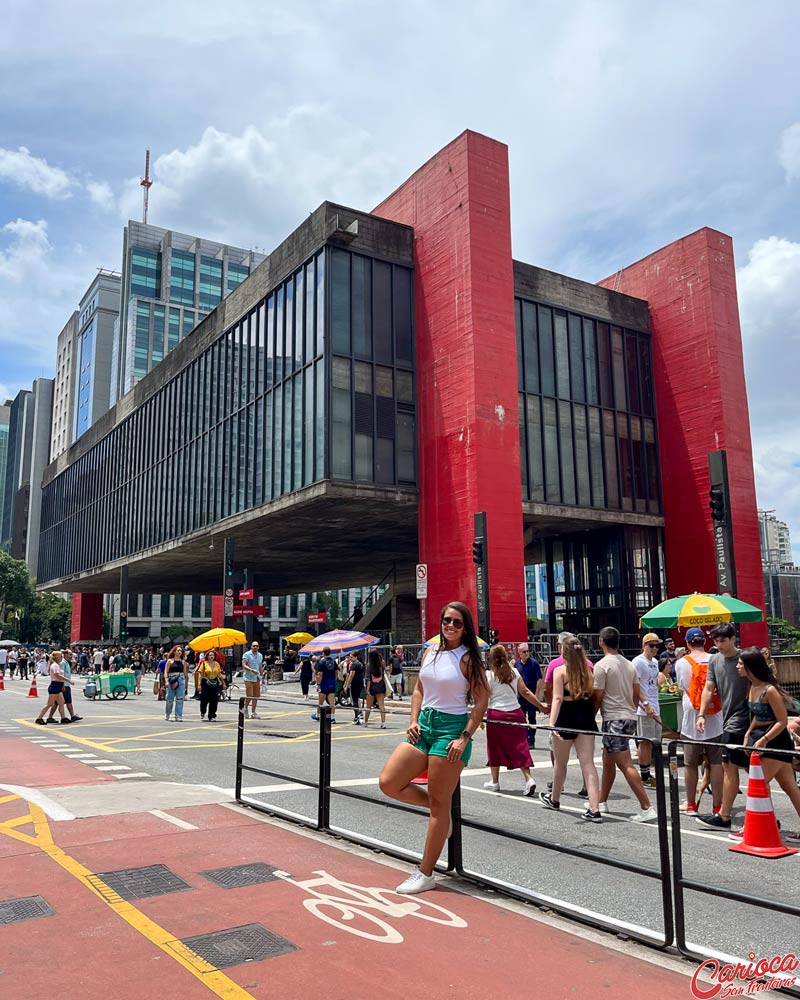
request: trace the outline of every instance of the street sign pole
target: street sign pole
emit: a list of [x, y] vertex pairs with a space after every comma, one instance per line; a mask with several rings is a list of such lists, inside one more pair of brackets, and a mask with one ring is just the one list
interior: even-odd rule
[[473, 561], [476, 567], [476, 594], [478, 614], [478, 623], [479, 633], [485, 641], [490, 642], [490, 625], [491, 621], [490, 612], [488, 551], [487, 520], [485, 512], [474, 513]]
[[426, 605], [426, 601], [428, 594], [428, 568], [427, 564], [417, 564], [415, 573], [416, 581], [416, 596], [420, 603], [420, 619], [423, 645], [427, 640]]
[[726, 451], [721, 450], [709, 453], [708, 460], [710, 479], [710, 505], [714, 539], [714, 550], [719, 593], [736, 596], [736, 576], [730, 499]]

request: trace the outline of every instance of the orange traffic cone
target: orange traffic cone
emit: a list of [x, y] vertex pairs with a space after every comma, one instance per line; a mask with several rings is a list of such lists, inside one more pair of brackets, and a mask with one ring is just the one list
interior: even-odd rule
[[28, 698], [38, 698], [38, 693], [36, 683], [36, 676], [35, 673], [32, 677], [31, 685], [28, 694]]
[[786, 847], [782, 842], [767, 784], [764, 778], [759, 753], [753, 752], [751, 756], [749, 774], [745, 820], [741, 843], [729, 847], [729, 851], [770, 858], [782, 857], [798, 853], [797, 849]]
[[423, 773], [416, 777], [412, 779], [411, 783], [422, 784], [427, 785], [428, 781], [428, 773], [426, 769]]
[[5, 690], [4, 685], [4, 674], [0, 672], [0, 691], [1, 691]]

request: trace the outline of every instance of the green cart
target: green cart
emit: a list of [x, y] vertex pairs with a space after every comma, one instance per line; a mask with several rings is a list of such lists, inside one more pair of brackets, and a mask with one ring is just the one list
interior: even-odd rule
[[661, 721], [666, 729], [670, 730], [676, 734], [680, 734], [680, 728], [683, 713], [682, 708], [682, 695], [674, 695], [664, 692], [659, 692], [659, 709]]
[[94, 685], [95, 693], [91, 697], [95, 700], [103, 695], [110, 700], [124, 699], [135, 690], [135, 673], [117, 673], [102, 673], [89, 677], [87, 683], [87, 690], [90, 684]]

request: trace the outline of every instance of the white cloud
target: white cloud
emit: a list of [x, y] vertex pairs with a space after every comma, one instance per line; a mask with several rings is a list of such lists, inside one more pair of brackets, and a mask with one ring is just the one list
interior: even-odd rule
[[10, 234], [11, 238], [8, 248], [4, 250], [0, 249], [0, 278], [12, 284], [19, 285], [35, 280], [43, 274], [51, 248], [48, 236], [46, 220], [31, 221], [19, 218], [4, 225], [0, 232]]
[[800, 121], [788, 127], [782, 132], [779, 140], [777, 156], [780, 164], [786, 172], [786, 177], [788, 181], [800, 179]]
[[[225, 133], [210, 125], [195, 144], [160, 155], [152, 165], [153, 186], [150, 192], [150, 223], [242, 246], [257, 245], [270, 250], [300, 223], [306, 214], [326, 199], [369, 209], [389, 190], [390, 158], [374, 152], [369, 133], [356, 129], [322, 106], [303, 105], [261, 126], [249, 124], [238, 134]], [[128, 180], [119, 205], [124, 219], [141, 217], [141, 190], [137, 178]]]
[[86, 190], [91, 200], [102, 209], [106, 211], [112, 210], [115, 205], [115, 200], [113, 191], [110, 185], [104, 181], [90, 181], [86, 181]]
[[34, 157], [26, 146], [20, 146], [18, 150], [0, 149], [0, 176], [18, 186], [51, 199], [62, 199], [70, 197], [74, 182], [66, 172], [59, 167], [51, 166], [44, 158]]

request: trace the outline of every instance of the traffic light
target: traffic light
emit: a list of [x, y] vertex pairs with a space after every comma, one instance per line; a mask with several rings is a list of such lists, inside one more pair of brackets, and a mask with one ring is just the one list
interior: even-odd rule
[[119, 630], [120, 638], [122, 639], [126, 638], [128, 633], [127, 618], [127, 611], [123, 610], [120, 613], [120, 625]]
[[483, 564], [484, 558], [484, 543], [483, 539], [475, 539], [472, 544], [472, 555], [473, 563], [479, 566]]
[[710, 489], [709, 494], [710, 501], [709, 505], [712, 521], [719, 523], [723, 523], [726, 518], [726, 510], [724, 492], [721, 486], [715, 486]]
[[225, 543], [225, 574], [226, 580], [232, 581], [234, 574], [234, 538], [226, 538]]

